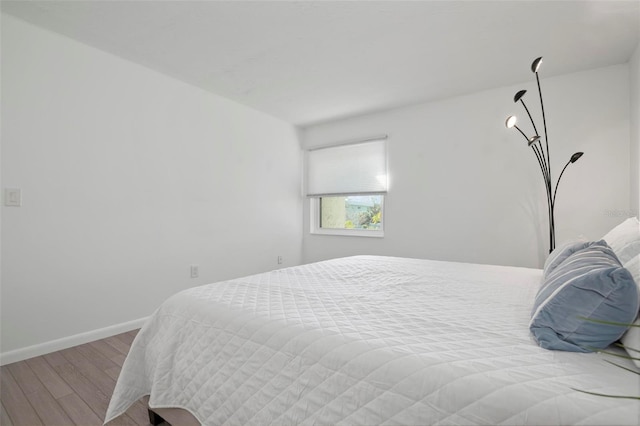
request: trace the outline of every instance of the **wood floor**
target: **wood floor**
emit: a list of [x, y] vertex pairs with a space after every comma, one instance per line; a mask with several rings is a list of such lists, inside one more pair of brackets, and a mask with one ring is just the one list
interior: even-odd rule
[[[86, 426], [103, 424], [108, 404], [123, 362], [137, 331], [136, 330], [101, 340], [0, 367], [0, 410], [0, 426], [70, 425], [79, 425]], [[147, 410], [141, 402], [137, 402], [123, 415], [113, 421], [108, 425], [150, 425]]]

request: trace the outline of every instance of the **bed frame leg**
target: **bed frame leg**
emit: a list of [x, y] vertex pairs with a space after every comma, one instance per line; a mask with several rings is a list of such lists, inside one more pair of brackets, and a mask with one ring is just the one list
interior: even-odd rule
[[148, 409], [149, 420], [152, 425], [157, 426], [166, 421], [160, 416], [156, 413], [150, 409]]

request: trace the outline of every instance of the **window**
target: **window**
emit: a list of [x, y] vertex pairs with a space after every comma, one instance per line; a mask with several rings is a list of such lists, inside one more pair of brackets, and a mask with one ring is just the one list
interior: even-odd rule
[[316, 149], [307, 151], [306, 165], [307, 177], [307, 195], [310, 199], [311, 233], [336, 235], [383, 236], [384, 226], [384, 198], [387, 188], [386, 136], [368, 140], [368, 141]]

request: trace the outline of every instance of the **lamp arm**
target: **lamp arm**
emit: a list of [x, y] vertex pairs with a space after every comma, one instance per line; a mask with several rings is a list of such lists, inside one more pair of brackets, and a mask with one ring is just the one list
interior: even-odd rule
[[[549, 169], [548, 180], [548, 192], [549, 196], [548, 200], [549, 206], [549, 213], [550, 235], [550, 254], [555, 248], [555, 244], [556, 240], [555, 235], [555, 213], [554, 208], [555, 192], [552, 196], [551, 190], [552, 186], [550, 171]], [[557, 183], [559, 182], [559, 178], [556, 184], [556, 191], [557, 189]], [[547, 151], [547, 157], [549, 154], [547, 149]]]
[[527, 113], [535, 132], [536, 136], [539, 136], [536, 126], [532, 117], [529, 110], [523, 100], [524, 99], [520, 99], [520, 101], [525, 109]]
[[516, 125], [512, 126], [515, 128], [516, 128], [525, 139], [528, 143], [529, 140], [524, 132]]
[[[532, 145], [531, 147], [535, 154], [539, 164], [543, 176], [545, 187], [546, 188], [548, 189], [548, 176], [546, 168], [544, 164], [544, 158], [535, 145]], [[549, 192], [547, 189], [547, 195]]]
[[542, 156], [538, 151], [538, 149], [533, 145], [532, 144], [531, 148], [536, 156], [538, 160], [538, 165], [540, 166], [540, 170], [542, 173], [542, 178], [544, 181], [544, 186], [547, 192], [547, 203], [549, 206], [549, 211], [551, 211], [551, 195], [549, 191], [549, 180], [547, 176], [547, 174], [543, 165]]
[[[548, 142], [548, 136], [547, 132], [545, 112], [544, 107], [543, 100], [540, 83], [539, 77], [537, 71], [535, 73], [538, 90], [540, 99], [542, 114], [543, 120], [544, 134], [546, 147], [547, 163], [549, 166], [550, 164], [550, 160]], [[549, 177], [550, 175], [550, 166], [549, 168]]]
[[554, 198], [552, 195], [552, 186], [551, 173], [550, 169], [548, 145], [547, 146], [547, 153], [546, 151], [547, 158], [545, 162], [545, 151], [541, 141], [539, 141], [539, 147], [541, 154], [542, 159], [546, 166], [547, 179], [546, 180], [546, 188], [548, 205], [549, 223], [550, 252], [555, 248], [555, 223], [554, 202]]
[[[545, 185], [550, 192], [549, 181], [548, 183], [549, 177], [549, 169], [544, 156], [544, 150], [541, 144], [538, 152], [535, 144], [529, 146], [533, 148], [536, 153], [537, 158], [545, 180]], [[512, 126], [515, 127], [527, 142], [529, 145], [529, 139], [523, 131], [516, 125]]]
[[552, 199], [552, 208], [555, 204], [556, 195], [558, 187], [562, 176], [564, 172], [568, 166], [571, 162], [571, 160], [569, 160], [565, 165], [563, 168], [557, 181], [556, 184]]
[[551, 191], [551, 184], [550, 179], [549, 170], [545, 163], [544, 152], [542, 146], [538, 147], [534, 144], [532, 148], [536, 154], [541, 169], [543, 173], [544, 182], [545, 188], [547, 194], [547, 198], [550, 208], [552, 204]]
[[[545, 186], [547, 193], [547, 197], [550, 202], [550, 186], [548, 169], [544, 160], [544, 152], [541, 146], [539, 150], [534, 143], [533, 145], [530, 145], [535, 154], [542, 173]], [[526, 135], [518, 126], [514, 126], [520, 133], [527, 142], [528, 144], [529, 140]]]
[[548, 165], [546, 164], [546, 160], [544, 155], [544, 151], [542, 146], [541, 144], [538, 148], [535, 143], [532, 147], [537, 149], [535, 150], [540, 154], [541, 166], [543, 168], [545, 175], [545, 186], [549, 187], [548, 186], [548, 183], [550, 178]]
[[[551, 187], [550, 156], [548, 142], [548, 136], [546, 124], [546, 119], [543, 100], [537, 66], [541, 57], [532, 63], [532, 70], [535, 74], [539, 95], [542, 113], [546, 150], [548, 178], [547, 182], [548, 186], [549, 215], [550, 237], [550, 253], [555, 247], [555, 229], [554, 206], [554, 198], [556, 197], [551, 195]], [[541, 144], [541, 150], [544, 151]]]
[[555, 232], [554, 217], [553, 204], [551, 194], [551, 188], [550, 177], [548, 173], [548, 169], [543, 166], [544, 160], [542, 145], [539, 149], [535, 145], [535, 144], [531, 146], [538, 160], [543, 176], [547, 199], [548, 208], [549, 224], [550, 252], [555, 248]]

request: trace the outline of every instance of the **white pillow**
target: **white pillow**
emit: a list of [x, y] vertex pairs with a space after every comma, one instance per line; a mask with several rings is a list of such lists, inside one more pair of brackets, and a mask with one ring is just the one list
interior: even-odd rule
[[604, 239], [612, 249], [620, 261], [623, 265], [640, 253], [640, 224], [637, 218], [633, 217], [627, 219], [607, 233], [602, 239]]
[[[625, 333], [621, 339], [622, 344], [626, 347], [632, 348], [640, 351], [640, 317], [633, 324], [637, 326], [632, 327]], [[640, 253], [623, 265], [626, 269], [630, 271], [640, 290]], [[640, 352], [638, 352], [627, 349], [628, 355], [635, 358], [640, 358]], [[633, 360], [636, 366], [640, 367], [640, 360]]]
[[640, 254], [637, 255], [623, 264], [623, 267], [630, 271], [636, 283], [640, 287]]
[[[640, 349], [640, 319], [637, 319], [633, 324], [635, 325], [628, 330], [621, 339], [621, 343], [624, 345], [628, 355], [635, 358], [640, 358]], [[637, 367], [640, 367], [640, 360], [632, 360]], [[637, 351], [632, 350], [628, 348], [636, 349]]]

